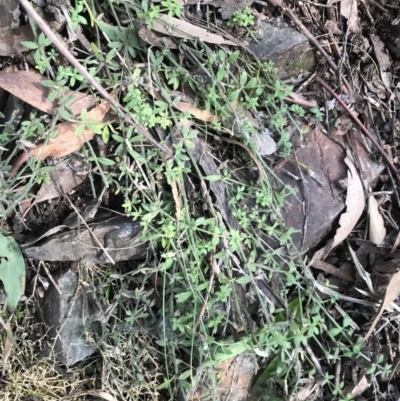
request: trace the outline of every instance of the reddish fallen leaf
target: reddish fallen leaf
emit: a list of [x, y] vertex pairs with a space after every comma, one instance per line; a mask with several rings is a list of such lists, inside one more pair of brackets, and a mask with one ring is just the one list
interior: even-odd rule
[[[11, 94], [38, 109], [48, 114], [55, 115], [59, 106], [57, 101], [51, 102], [47, 101], [50, 89], [42, 85], [41, 82], [48, 79], [39, 74], [29, 71], [5, 72], [0, 70], [0, 87]], [[73, 99], [69, 105], [74, 115], [78, 115], [83, 109], [88, 109], [96, 104], [95, 103], [94, 98], [84, 93], [66, 90], [64, 95], [67, 97], [73, 97]]]
[[[81, 135], [76, 135], [76, 130], [80, 124], [69, 122], [64, 122], [59, 124], [54, 128], [59, 132], [55, 137], [36, 147], [29, 150], [18, 158], [14, 163], [11, 171], [10, 172], [11, 175], [16, 175], [21, 166], [31, 157], [33, 157], [37, 160], [45, 160], [48, 156], [59, 157], [65, 156], [80, 149], [85, 142], [91, 140], [94, 136], [93, 132], [86, 127]], [[102, 103], [94, 109], [87, 113], [87, 119], [96, 122], [101, 122], [105, 117], [110, 108], [109, 103]]]

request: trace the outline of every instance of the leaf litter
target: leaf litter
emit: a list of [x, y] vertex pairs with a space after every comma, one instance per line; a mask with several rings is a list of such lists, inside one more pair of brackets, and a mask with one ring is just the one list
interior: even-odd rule
[[[328, 274], [344, 279], [350, 283], [354, 281], [354, 277], [344, 269], [336, 267], [332, 261], [344, 247], [342, 243], [353, 236], [359, 229], [360, 220], [365, 208], [365, 195], [361, 177], [363, 168], [369, 163], [365, 160], [352, 159], [348, 153], [345, 162], [348, 167], [346, 206], [346, 212], [341, 215], [338, 229], [334, 238], [315, 254], [312, 263], [314, 267], [321, 268]], [[59, 156], [68, 155], [79, 149], [82, 143], [73, 144], [73, 132], [76, 127], [68, 128], [62, 123], [56, 126], [59, 132], [56, 138], [59, 144], [53, 147], [49, 146], [49, 141], [30, 149], [15, 162], [12, 171], [13, 175], [31, 157], [36, 159], [51, 156]], [[164, 35], [185, 38], [195, 38], [212, 43], [238, 45], [238, 41], [225, 39], [223, 35], [212, 35], [206, 30], [198, 30], [195, 25], [176, 19], [169, 19], [163, 15], [161, 25], [154, 24], [153, 29]], [[399, 242], [385, 244], [386, 231], [384, 222], [376, 197], [371, 194], [368, 198], [368, 218], [370, 245], [369, 249], [372, 253], [382, 251], [387, 256], [390, 250], [395, 250]], [[57, 106], [51, 102], [46, 103], [48, 91], [41, 86], [43, 77], [27, 75], [28, 87], [33, 89], [29, 96], [23, 93], [21, 81], [14, 88], [11, 82], [3, 83], [5, 89], [43, 111], [55, 115]], [[387, 94], [390, 98], [392, 61], [385, 50], [385, 43], [373, 34], [370, 38], [379, 65], [381, 77], [386, 89], [386, 93], [380, 93], [377, 100], [374, 94], [368, 93], [370, 103], [376, 107], [380, 107]], [[335, 1], [328, 0], [328, 5], [339, 7], [340, 13], [348, 22], [349, 43], [355, 47], [350, 51], [355, 51], [357, 35], [361, 35], [360, 16], [365, 17], [363, 10], [370, 6], [364, 4], [359, 8], [356, 1], [350, 0]], [[378, 314], [364, 340], [372, 333], [380, 317], [389, 304], [394, 301], [399, 294], [395, 291], [399, 279], [396, 273], [390, 281]], [[348, 242], [348, 249], [357, 271], [357, 280], [361, 279], [365, 281], [371, 295], [373, 294], [371, 281], [368, 282], [370, 266], [365, 267], [362, 258], [357, 255]], [[228, 18], [235, 12], [249, 6], [252, 2], [208, 1], [209, 6], [221, 7], [222, 16]], [[203, 151], [202, 166], [208, 177], [218, 177], [219, 170], [213, 159], [214, 157], [205, 145], [194, 141]], [[174, 104], [177, 110], [187, 111], [194, 117], [205, 122], [211, 122], [214, 118], [213, 113], [195, 108], [192, 103], [178, 102], [179, 107]], [[357, 302], [368, 307], [373, 303], [342, 294], [315, 281], [315, 287], [328, 294], [349, 302]], [[349, 143], [354, 139], [351, 130], [352, 124], [349, 118], [342, 114], [342, 119], [337, 124], [337, 134], [346, 136]], [[349, 393], [356, 397], [364, 393], [370, 385], [365, 375], [354, 381], [353, 390], [349, 389]], [[226, 196], [222, 200], [221, 195], [224, 191], [223, 186], [217, 186], [220, 180], [214, 180], [210, 186], [219, 206], [224, 205], [226, 215], [227, 207]], [[316, 391], [319, 386], [312, 377], [309, 377], [304, 388], [304, 392], [297, 395], [306, 398]], [[345, 32], [338, 28], [337, 21], [332, 20], [330, 24], [325, 24], [327, 30], [333, 35], [341, 35]], [[53, 181], [48, 191], [44, 191], [38, 199], [45, 200], [57, 195]], [[173, 181], [172, 188], [174, 201], [180, 213], [179, 189]], [[115, 397], [105, 392], [100, 392], [96, 395], [110, 400]], [[273, 0], [272, 4], [278, 7], [286, 7], [281, 0]], [[71, 143], [64, 147], [60, 142], [64, 136], [66, 141]], [[305, 270], [310, 280], [314, 280], [311, 270]], [[303, 9], [311, 12], [317, 8], [308, 6]], [[353, 71], [354, 80], [358, 80], [358, 72]], [[161, 41], [151, 45], [163, 47]], [[93, 107], [93, 99], [88, 99], [92, 104], [82, 108]], [[78, 115], [82, 107], [76, 107], [76, 115]], [[98, 114], [97, 121], [102, 121], [103, 117]], [[88, 140], [94, 136], [86, 132]], [[364, 108], [361, 117], [368, 113]], [[360, 175], [356, 169], [361, 164]], [[184, 5], [192, 3], [189, 1], [181, 3]], [[352, 74], [347, 70], [344, 76]], [[74, 188], [65, 186], [65, 190]], [[399, 256], [394, 252], [392, 256]]]

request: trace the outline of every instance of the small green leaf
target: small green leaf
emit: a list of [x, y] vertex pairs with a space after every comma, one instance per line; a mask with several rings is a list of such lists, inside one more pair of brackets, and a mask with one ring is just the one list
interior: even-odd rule
[[8, 307], [12, 310], [16, 309], [20, 298], [25, 290], [25, 266], [24, 259], [16, 241], [13, 237], [0, 234], [0, 278], [3, 283], [7, 298], [6, 299]]
[[97, 158], [97, 160], [100, 164], [108, 166], [112, 166], [115, 165], [115, 162], [112, 160], [105, 158]]
[[250, 276], [243, 276], [238, 278], [237, 277], [236, 282], [239, 284], [243, 285], [248, 283], [252, 281], [252, 277]]
[[32, 50], [40, 48], [39, 47], [39, 45], [37, 43], [29, 41], [21, 41], [20, 44], [21, 44], [25, 47]]
[[221, 176], [219, 175], [209, 175], [211, 176], [207, 176], [203, 178], [208, 181], [213, 182], [217, 181], [221, 179]]
[[192, 371], [193, 370], [189, 369], [185, 371], [178, 377], [178, 380], [184, 380], [191, 376], [192, 375]]
[[241, 90], [239, 89], [240, 90], [237, 90], [229, 92], [228, 91], [228, 95], [227, 96], [230, 101], [233, 101], [237, 99], [239, 95]]
[[190, 292], [184, 292], [176, 295], [176, 299], [178, 303], [182, 303], [189, 299], [192, 295], [192, 292], [188, 291]]
[[241, 53], [237, 50], [233, 52], [229, 57], [227, 61], [229, 62], [227, 63], [230, 63], [235, 62], [238, 58], [240, 54]]

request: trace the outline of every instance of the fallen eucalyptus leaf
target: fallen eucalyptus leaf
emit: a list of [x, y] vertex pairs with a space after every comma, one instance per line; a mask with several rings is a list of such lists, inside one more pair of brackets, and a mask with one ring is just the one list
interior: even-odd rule
[[0, 278], [3, 283], [6, 296], [6, 305], [12, 310], [16, 309], [20, 298], [23, 294], [25, 290], [25, 263], [20, 249], [17, 243], [13, 237], [0, 234]]
[[364, 342], [369, 338], [378, 322], [383, 313], [388, 307], [400, 294], [400, 271], [394, 274], [389, 283], [386, 292], [385, 296], [382, 302], [378, 312], [373, 322], [372, 323], [370, 328], [365, 336], [362, 341]]
[[[45, 160], [48, 156], [59, 157], [65, 156], [79, 150], [85, 142], [90, 140], [94, 137], [94, 133], [90, 129], [85, 126], [83, 131], [79, 136], [75, 133], [79, 125], [80, 124], [69, 122], [64, 122], [57, 125], [55, 128], [58, 132], [55, 137], [22, 154], [14, 163], [10, 172], [11, 175], [16, 175], [21, 166], [31, 157], [33, 157], [37, 160]], [[110, 108], [109, 103], [102, 103], [94, 109], [87, 113], [87, 120], [95, 122], [101, 122], [105, 117]]]

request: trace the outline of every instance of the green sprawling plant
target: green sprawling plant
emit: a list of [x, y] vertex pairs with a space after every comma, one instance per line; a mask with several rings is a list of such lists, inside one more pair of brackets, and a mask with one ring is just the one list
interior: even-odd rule
[[[173, 150], [174, 159], [167, 159], [123, 120], [94, 125], [92, 129], [108, 146], [108, 158], [99, 158], [90, 143], [79, 152], [95, 168], [94, 179], [113, 189], [127, 215], [140, 221], [143, 241], [150, 243], [148, 259], [133, 268], [129, 265], [111, 266], [96, 276], [102, 303], [115, 306], [113, 314], [104, 324], [105, 334], [101, 345], [103, 388], [118, 399], [130, 400], [167, 398], [176, 399], [179, 392], [189, 391], [200, 385], [209, 392], [209, 399], [216, 399], [218, 383], [214, 370], [215, 364], [244, 352], [251, 353], [262, 370], [253, 388], [255, 394], [272, 396], [281, 401], [298, 390], [299, 380], [317, 374], [309, 351], [310, 347], [333, 362], [339, 358], [364, 357], [361, 346], [356, 345], [348, 317], [340, 321], [333, 319], [325, 306], [336, 302], [333, 298], [322, 300], [304, 277], [305, 263], [300, 255], [283, 251], [291, 246], [292, 229], [285, 226], [280, 214], [289, 194], [296, 195], [273, 174], [264, 158], [259, 155], [251, 139], [264, 127], [273, 131], [281, 157], [289, 156], [292, 148], [286, 128], [294, 115], [303, 116], [304, 110], [297, 106], [288, 106], [285, 101], [292, 89], [276, 79], [273, 65], [252, 60], [242, 51], [209, 45], [199, 40], [176, 40], [183, 60], [179, 60], [177, 50], [151, 47], [141, 40], [134, 25], [125, 27], [120, 24], [122, 15], [132, 21], [139, 18], [149, 27], [162, 14], [179, 17], [182, 10], [181, 2], [169, 0], [160, 3], [103, 1], [101, 7], [90, 0], [76, 3], [73, 24], [95, 24], [97, 34], [92, 43], [93, 53], [81, 60], [89, 71], [118, 99], [139, 124], [150, 130]], [[33, 50], [37, 69], [49, 73], [50, 100], [67, 88], [90, 92], [88, 85], [73, 68], [53, 64], [55, 52], [47, 49], [49, 43], [40, 36], [25, 46]], [[43, 181], [47, 171], [31, 160], [24, 174], [9, 181], [9, 187], [23, 181], [26, 191], [18, 196], [2, 188], [0, 203], [9, 212], [35, 183]], [[54, 127], [55, 121], [47, 124], [40, 115], [33, 115], [16, 134], [5, 130], [0, 138], [2, 147], [17, 139], [43, 139], [44, 132]], [[238, 225], [229, 227], [216, 205], [215, 183], [221, 184], [228, 198], [227, 203]], [[219, 170], [207, 175], [196, 155], [199, 143], [208, 143]], [[193, 108], [205, 111], [210, 118], [206, 121], [194, 118], [190, 111], [183, 112], [179, 106], [184, 96], [191, 98]], [[266, 300], [258, 285], [259, 280], [276, 284], [274, 291], [279, 295], [280, 305]], [[86, 127], [85, 114], [72, 118], [67, 99], [62, 98], [57, 118], [73, 119]], [[247, 9], [234, 15], [229, 23], [245, 27], [253, 24], [253, 17]], [[320, 383], [343, 400], [343, 384], [336, 388], [330, 369]], [[387, 374], [388, 367], [380, 360], [372, 367], [383, 374]], [[105, 14], [102, 22], [91, 19], [100, 12]], [[237, 141], [246, 147], [235, 146], [220, 137]], [[4, 172], [14, 153], [0, 166]], [[255, 308], [251, 315], [247, 310], [250, 305]]]

